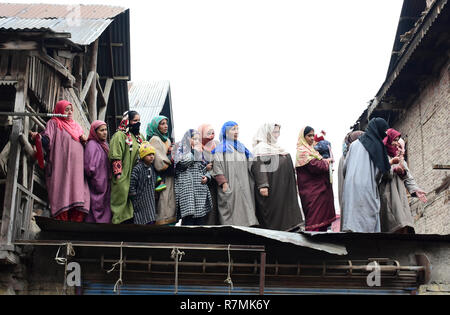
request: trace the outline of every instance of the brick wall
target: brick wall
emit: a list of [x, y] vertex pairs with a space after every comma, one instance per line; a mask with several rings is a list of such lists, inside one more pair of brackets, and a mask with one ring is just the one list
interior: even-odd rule
[[428, 84], [419, 96], [396, 123], [392, 126], [401, 132], [407, 143], [408, 163], [412, 174], [415, 178], [419, 186], [427, 192], [429, 201], [425, 206], [416, 200], [412, 198], [411, 211], [416, 220], [416, 233], [427, 234], [450, 234], [450, 193], [448, 189], [438, 195], [433, 192], [443, 183], [444, 179], [450, 175], [450, 171], [432, 170], [435, 164], [450, 165], [450, 138], [449, 134], [450, 122], [450, 61], [441, 70], [439, 76]]

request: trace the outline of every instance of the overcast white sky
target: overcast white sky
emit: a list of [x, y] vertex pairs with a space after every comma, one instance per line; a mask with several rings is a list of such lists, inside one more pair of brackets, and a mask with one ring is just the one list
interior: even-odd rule
[[403, 0], [320, 0], [158, 0], [136, 1], [99, 0], [79, 1], [28, 0], [10, 2], [74, 4], [99, 4], [125, 6], [131, 9], [131, 47], [132, 81], [170, 80], [171, 86], [176, 141], [180, 139], [187, 129], [196, 128], [204, 122], [215, 125], [217, 136], [224, 121], [235, 120], [240, 126], [240, 140], [251, 149], [253, 136], [261, 123], [272, 121], [282, 125], [280, 143], [295, 157], [298, 134], [304, 126], [310, 125], [318, 132], [323, 129], [332, 143], [336, 159], [341, 156], [343, 138], [378, 91], [385, 79], [399, 19]]

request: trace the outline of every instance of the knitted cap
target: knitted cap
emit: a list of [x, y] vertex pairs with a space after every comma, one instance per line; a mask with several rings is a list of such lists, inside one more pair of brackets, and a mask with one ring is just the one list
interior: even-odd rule
[[155, 148], [151, 146], [149, 142], [146, 141], [142, 143], [139, 150], [139, 155], [141, 159], [150, 154], [154, 154], [156, 153]]

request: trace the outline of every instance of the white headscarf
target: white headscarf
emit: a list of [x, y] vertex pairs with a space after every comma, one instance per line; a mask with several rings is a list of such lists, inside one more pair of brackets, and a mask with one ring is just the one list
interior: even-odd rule
[[280, 126], [279, 124], [271, 123], [266, 123], [260, 127], [257, 132], [253, 140], [253, 152], [254, 156], [281, 155], [286, 155], [289, 153], [277, 144], [277, 139], [273, 136], [273, 132], [276, 126]]

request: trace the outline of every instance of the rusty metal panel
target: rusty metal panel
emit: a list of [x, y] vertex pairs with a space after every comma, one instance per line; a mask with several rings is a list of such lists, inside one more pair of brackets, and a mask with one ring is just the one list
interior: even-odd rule
[[27, 19], [31, 19], [35, 18], [40, 19], [44, 19], [65, 18], [69, 16], [79, 16], [83, 19], [105, 19], [112, 18], [125, 11], [127, 9], [120, 7], [102, 5], [64, 5], [42, 4], [16, 4], [4, 3], [0, 5], [0, 17], [18, 17]]

